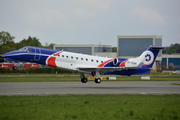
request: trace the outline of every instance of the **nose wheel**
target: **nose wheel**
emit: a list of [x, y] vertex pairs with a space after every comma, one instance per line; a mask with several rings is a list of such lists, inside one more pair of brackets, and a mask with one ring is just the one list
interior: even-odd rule
[[101, 83], [101, 79], [100, 78], [96, 78], [95, 81], [95, 83]]

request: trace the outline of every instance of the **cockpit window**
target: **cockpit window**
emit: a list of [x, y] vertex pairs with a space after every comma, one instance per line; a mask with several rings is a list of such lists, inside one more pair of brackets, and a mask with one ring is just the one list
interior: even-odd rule
[[27, 48], [26, 51], [28, 52], [32, 52], [30, 48]]
[[21, 51], [32, 52], [30, 48], [27, 48], [25, 47], [18, 50]]
[[24, 48], [19, 49], [19, 51], [25, 51], [27, 48], [24, 47]]

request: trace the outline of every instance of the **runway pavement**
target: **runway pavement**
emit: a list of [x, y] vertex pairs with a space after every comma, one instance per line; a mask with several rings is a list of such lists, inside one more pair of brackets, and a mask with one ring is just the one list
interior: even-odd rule
[[172, 85], [170, 84], [175, 83], [180, 84], [180, 81], [132, 81], [128, 82], [122, 81], [115, 81], [111, 82], [103, 81], [99, 84], [97, 84], [93, 82], [84, 83], [78, 82], [13, 82], [7, 83], [9, 82], [0, 83], [0, 95], [47, 95], [58, 94], [62, 95], [67, 94], [180, 94], [180, 86], [176, 85]]

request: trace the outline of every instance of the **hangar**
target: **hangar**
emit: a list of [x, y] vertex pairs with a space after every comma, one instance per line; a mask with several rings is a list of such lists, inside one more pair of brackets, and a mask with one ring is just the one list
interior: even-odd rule
[[[118, 57], [127, 58], [132, 58], [140, 56], [143, 51], [150, 45], [155, 46], [162, 46], [162, 36], [150, 35], [128, 35], [126, 36], [122, 35], [124, 36], [117, 36], [117, 53]], [[160, 70], [161, 68], [162, 55], [162, 51], [160, 51], [153, 66], [153, 69]]]
[[66, 51], [79, 53], [91, 55], [97, 56], [108, 57], [113, 58], [117, 56], [117, 54], [116, 53], [112, 53], [112, 46], [110, 45], [100, 45], [102, 44], [96, 45], [87, 45], [77, 44], [73, 45], [65, 44], [61, 44], [59, 45], [55, 45], [54, 44], [53, 49], [58, 50], [62, 50]]
[[162, 69], [171, 69], [180, 70], [180, 55], [178, 54], [171, 55], [167, 54], [163, 54], [162, 57], [162, 63], [161, 61], [162, 65]]

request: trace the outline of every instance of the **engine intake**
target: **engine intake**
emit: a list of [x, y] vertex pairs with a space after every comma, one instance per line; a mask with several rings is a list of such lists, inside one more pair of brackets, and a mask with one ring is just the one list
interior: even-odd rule
[[118, 62], [118, 58], [115, 58], [113, 62], [113, 65], [116, 66], [117, 66]]

